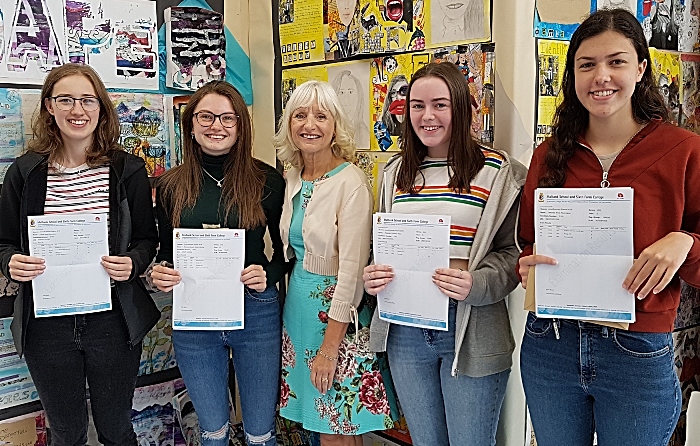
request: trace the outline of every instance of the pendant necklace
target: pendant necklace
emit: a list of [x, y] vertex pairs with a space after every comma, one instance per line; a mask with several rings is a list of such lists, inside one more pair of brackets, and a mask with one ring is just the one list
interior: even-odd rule
[[217, 186], [220, 188], [222, 188], [222, 183], [224, 179], [218, 180], [213, 176], [203, 167], [202, 168], [202, 169], [211, 179], [215, 181]]

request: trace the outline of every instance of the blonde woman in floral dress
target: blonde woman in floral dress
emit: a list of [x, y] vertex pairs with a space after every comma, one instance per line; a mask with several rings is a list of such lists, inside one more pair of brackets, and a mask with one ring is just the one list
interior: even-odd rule
[[293, 166], [286, 174], [287, 186], [280, 227], [286, 259], [296, 258], [283, 311], [283, 349], [280, 412], [283, 417], [302, 423], [305, 429], [320, 433], [321, 445], [362, 445], [360, 434], [391, 427], [390, 409], [377, 357], [369, 349], [369, 325], [372, 309], [361, 304], [363, 293], [362, 271], [369, 257], [372, 207], [372, 196], [365, 174], [351, 162], [355, 149], [352, 128], [333, 90], [327, 83], [310, 81], [298, 87], [290, 97], [274, 141], [280, 160]]

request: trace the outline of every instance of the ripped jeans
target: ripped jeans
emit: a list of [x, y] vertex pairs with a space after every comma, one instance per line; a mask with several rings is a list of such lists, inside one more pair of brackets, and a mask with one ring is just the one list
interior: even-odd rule
[[275, 429], [275, 414], [278, 397], [281, 360], [281, 315], [277, 289], [272, 286], [261, 293], [245, 288], [245, 316], [244, 329], [227, 331], [183, 330], [174, 330], [172, 336], [177, 362], [198, 417], [202, 438], [202, 446], [229, 446], [229, 397], [228, 382], [229, 352], [231, 352], [239, 390], [244, 430], [248, 446], [276, 446]]

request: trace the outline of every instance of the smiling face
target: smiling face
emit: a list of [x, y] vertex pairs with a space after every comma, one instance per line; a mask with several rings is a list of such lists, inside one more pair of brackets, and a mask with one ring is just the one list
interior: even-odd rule
[[647, 61], [638, 62], [638, 56], [632, 43], [629, 39], [614, 31], [607, 31], [583, 41], [576, 52], [574, 62], [575, 88], [578, 99], [588, 111], [591, 120], [602, 119], [620, 119], [622, 123], [629, 119], [633, 119], [631, 99], [636, 87], [636, 83], [641, 80], [647, 65]]
[[437, 77], [429, 76], [417, 79], [413, 84], [410, 94], [409, 112], [411, 125], [414, 131], [423, 144], [427, 147], [429, 156], [441, 158], [447, 157], [452, 133], [452, 107], [450, 91], [445, 81]]
[[437, 0], [441, 10], [445, 16], [453, 20], [463, 16], [466, 11], [466, 4], [468, 0]]
[[[207, 127], [201, 125], [197, 120], [196, 116], [193, 116], [192, 122], [194, 138], [200, 146], [203, 152], [209, 155], [223, 155], [229, 153], [231, 149], [236, 143], [238, 136], [238, 125], [228, 129], [222, 125], [220, 118], [216, 118], [211, 126]], [[236, 113], [231, 101], [227, 97], [214, 93], [210, 93], [203, 97], [195, 107], [194, 113], [207, 112], [217, 115], [225, 113]]]
[[292, 143], [301, 151], [303, 155], [314, 155], [326, 150], [331, 151], [331, 146], [335, 133], [335, 121], [331, 114], [328, 110], [322, 110], [314, 100], [314, 103], [307, 107], [300, 107], [294, 110], [291, 114], [290, 126]]
[[342, 23], [346, 26], [350, 25], [353, 19], [355, 13], [356, 5], [357, 0], [336, 0], [336, 4], [339, 16]]
[[[91, 146], [93, 140], [93, 136], [99, 120], [100, 108], [93, 111], [84, 111], [81, 101], [74, 101], [73, 107], [69, 110], [60, 110], [53, 99], [47, 98], [44, 103], [48, 111], [54, 118], [61, 133], [64, 145], [70, 150], [74, 149], [83, 150]], [[73, 75], [60, 79], [54, 86], [51, 93], [52, 97], [62, 96], [76, 98], [97, 98], [97, 94], [93, 85], [89, 79], [82, 75]]]

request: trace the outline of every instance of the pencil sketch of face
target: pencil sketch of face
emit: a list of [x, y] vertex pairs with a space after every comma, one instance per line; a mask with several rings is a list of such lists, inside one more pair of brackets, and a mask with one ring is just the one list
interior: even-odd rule
[[432, 0], [431, 7], [432, 23], [439, 24], [443, 26], [433, 26], [432, 31], [432, 37], [434, 43], [473, 39], [479, 38], [484, 36], [484, 0]]
[[355, 131], [355, 139], [359, 148], [368, 145], [369, 135], [369, 128], [366, 121], [365, 98], [366, 94], [361, 82], [350, 70], [343, 70], [334, 77], [330, 83], [338, 96], [340, 104], [347, 115]]
[[357, 0], [335, 0], [336, 5], [341, 22], [346, 26], [349, 26], [351, 23], [355, 14]]
[[598, 0], [598, 10], [605, 8], [609, 9], [622, 8], [632, 12], [636, 15], [636, 0]]

